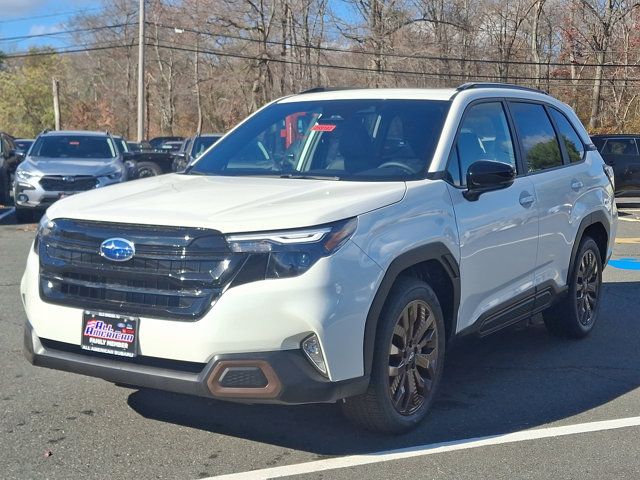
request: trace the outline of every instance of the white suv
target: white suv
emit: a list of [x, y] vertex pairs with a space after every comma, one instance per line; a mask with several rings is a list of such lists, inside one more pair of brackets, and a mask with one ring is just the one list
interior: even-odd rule
[[456, 89], [315, 90], [277, 100], [249, 117], [204, 154], [184, 173], [150, 178], [80, 194], [55, 203], [41, 222], [20, 288], [28, 319], [25, 331], [25, 352], [32, 364], [99, 377], [114, 382], [249, 403], [341, 402], [347, 415], [364, 428], [398, 433], [415, 426], [429, 410], [440, 380], [448, 341], [463, 334], [488, 334], [542, 312], [550, 332], [576, 338], [588, 335], [597, 319], [603, 268], [610, 256], [617, 224], [612, 175], [571, 108], [540, 91], [497, 84], [466, 84]]

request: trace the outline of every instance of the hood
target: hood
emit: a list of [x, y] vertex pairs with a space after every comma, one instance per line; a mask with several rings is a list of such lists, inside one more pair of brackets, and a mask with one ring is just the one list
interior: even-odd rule
[[246, 177], [226, 177], [168, 174], [106, 187], [75, 195], [56, 202], [47, 212], [49, 218], [71, 218], [98, 221], [209, 228], [228, 233], [289, 229], [318, 225], [351, 217], [398, 202], [403, 198], [406, 188], [405, 182], [362, 182]]
[[20, 169], [45, 176], [47, 175], [78, 176], [84, 175], [93, 176], [101, 176], [122, 168], [121, 164], [117, 158], [98, 159], [87, 159], [34, 157], [30, 157], [20, 164]]

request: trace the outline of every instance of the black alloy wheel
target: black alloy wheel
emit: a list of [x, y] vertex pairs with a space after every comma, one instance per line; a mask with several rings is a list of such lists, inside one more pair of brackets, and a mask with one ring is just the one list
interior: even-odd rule
[[378, 320], [369, 383], [366, 392], [343, 400], [342, 411], [352, 422], [371, 431], [397, 434], [416, 428], [428, 413], [436, 395], [444, 367], [445, 341], [444, 316], [437, 296], [428, 283], [420, 279], [409, 277], [399, 277], [390, 291]]
[[577, 274], [576, 299], [576, 305], [579, 322], [587, 328], [595, 317], [594, 313], [597, 309], [598, 294], [600, 286], [599, 267], [595, 253], [588, 249], [581, 258]]
[[395, 408], [401, 415], [411, 415], [420, 409], [431, 390], [435, 379], [438, 359], [438, 334], [433, 313], [427, 303], [421, 300], [414, 300], [406, 306], [399, 317], [393, 331], [389, 349], [389, 393]]
[[578, 339], [587, 336], [595, 326], [598, 317], [599, 303], [602, 287], [602, 263], [600, 249], [595, 240], [587, 236], [582, 239], [576, 252], [573, 269], [569, 276], [566, 293], [563, 298], [543, 313], [543, 319], [548, 331], [552, 334], [561, 337]]

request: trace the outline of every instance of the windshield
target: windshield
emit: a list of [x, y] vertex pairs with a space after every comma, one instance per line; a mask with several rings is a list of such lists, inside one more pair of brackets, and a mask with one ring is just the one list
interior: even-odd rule
[[274, 104], [257, 113], [200, 158], [186, 173], [190, 174], [248, 176], [267, 176], [327, 178], [346, 180], [405, 180], [421, 178], [427, 169], [439, 138], [450, 103], [445, 101], [409, 100], [332, 100]]
[[112, 158], [116, 157], [116, 149], [110, 138], [102, 136], [62, 135], [53, 135], [49, 136], [40, 136], [30, 150], [30, 155], [36, 157], [86, 159], [97, 159]]
[[190, 155], [194, 158], [197, 158], [199, 156], [207, 149], [217, 141], [221, 137], [197, 137], [194, 141], [193, 147]]

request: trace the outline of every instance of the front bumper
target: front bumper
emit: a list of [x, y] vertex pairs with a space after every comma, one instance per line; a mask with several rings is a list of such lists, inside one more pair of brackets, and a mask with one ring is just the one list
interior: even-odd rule
[[[115, 359], [99, 354], [87, 354], [74, 345], [40, 339], [27, 321], [24, 331], [24, 355], [33, 365], [86, 375], [125, 385], [163, 390], [198, 396], [245, 403], [293, 404], [320, 403], [331, 403], [341, 399], [360, 394], [366, 390], [369, 378], [365, 376], [338, 382], [332, 382], [318, 374], [305, 358], [300, 350], [288, 350], [242, 354], [217, 355], [205, 364], [181, 362], [169, 362], [149, 357], [138, 358], [134, 361]], [[238, 365], [248, 366], [257, 365], [269, 372], [267, 385], [250, 387], [234, 385], [230, 388], [222, 385], [222, 372], [227, 365], [232, 368]]]
[[[39, 178], [31, 181], [20, 180], [16, 178], [14, 185], [14, 200], [16, 205], [21, 208], [42, 209], [44, 210], [60, 199], [62, 194], [67, 196], [91, 190], [67, 191], [56, 191], [43, 189], [39, 182]], [[125, 179], [116, 179], [112, 180], [100, 176], [95, 187], [91, 189], [99, 188], [118, 183]]]
[[[244, 358], [253, 352], [299, 351], [303, 340], [313, 333], [318, 337], [323, 352], [330, 382], [336, 382], [364, 376], [363, 350], [366, 316], [383, 271], [352, 242], [347, 242], [337, 253], [320, 260], [308, 271], [297, 277], [252, 282], [228, 288], [201, 319], [190, 321], [183, 321], [140, 316], [138, 343], [139, 355], [144, 357], [191, 363], [207, 364], [223, 355], [239, 355]], [[28, 320], [37, 337], [80, 348], [83, 309], [44, 302], [40, 295], [39, 282], [39, 258], [32, 248], [21, 284], [21, 293]]]

